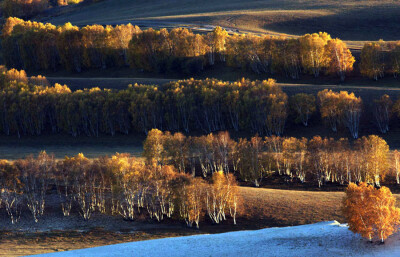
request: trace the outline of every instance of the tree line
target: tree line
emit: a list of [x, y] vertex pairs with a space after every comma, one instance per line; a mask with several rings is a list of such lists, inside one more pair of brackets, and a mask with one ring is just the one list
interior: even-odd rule
[[79, 28], [69, 23], [61, 26], [21, 20], [17, 18], [8, 18], [3, 28], [3, 41], [2, 46], [4, 59], [7, 66], [20, 69], [54, 70], [63, 69], [79, 72], [83, 69], [116, 67], [129, 65], [135, 69], [156, 72], [163, 72], [174, 71], [194, 74], [218, 62], [223, 63], [230, 67], [243, 68], [262, 74], [281, 74], [293, 78], [299, 78], [301, 74], [311, 74], [317, 77], [321, 74], [337, 74], [343, 81], [348, 72], [352, 71], [355, 60], [345, 43], [338, 39], [333, 39], [326, 33], [308, 34], [296, 39], [288, 39], [280, 37], [260, 36], [249, 34], [236, 34], [230, 35], [223, 29], [217, 26], [212, 32], [205, 34], [196, 34], [189, 30], [184, 28], [165, 29], [155, 30], [151, 28], [143, 31], [138, 27], [131, 25], [108, 26], [94, 25]]
[[195, 226], [199, 228], [199, 222], [207, 216], [210, 221], [217, 224], [222, 222], [231, 216], [235, 225], [240, 205], [236, 179], [232, 174], [215, 173], [209, 181], [199, 178], [194, 178], [186, 174], [176, 172], [172, 166], [165, 165], [161, 166], [151, 162], [146, 163], [127, 154], [117, 154], [111, 157], [101, 157], [97, 159], [88, 159], [82, 154], [56, 161], [55, 157], [42, 152], [36, 158], [32, 156], [12, 162], [0, 160], [0, 206], [5, 208], [13, 224], [18, 221], [24, 208], [30, 211], [36, 223], [44, 214], [46, 203], [46, 196], [51, 189], [56, 189], [59, 197], [59, 203], [64, 216], [69, 216], [72, 211], [78, 211], [84, 220], [89, 220], [92, 214], [96, 212], [110, 215], [120, 215], [126, 220], [135, 220], [141, 215], [146, 215], [150, 218], [159, 221], [167, 218], [185, 221], [189, 227]]
[[[230, 67], [246, 69], [259, 74], [274, 75], [278, 74], [297, 79], [303, 74], [310, 74], [317, 78], [320, 74], [333, 75], [337, 74], [343, 82], [347, 73], [353, 71], [355, 60], [345, 43], [339, 39], [332, 39], [330, 35], [322, 32], [304, 35], [296, 39], [248, 34], [228, 34], [224, 29], [217, 27], [211, 32], [204, 34], [197, 34], [185, 28], [163, 29], [157, 30], [151, 29], [143, 30], [130, 24], [113, 26], [91, 25], [80, 28], [69, 23], [58, 26], [9, 17], [2, 29], [2, 49], [5, 62], [7, 66], [19, 69], [50, 70], [64, 69], [77, 72], [87, 69], [130, 66], [135, 69], [163, 73], [172, 71], [195, 74], [207, 67], [220, 63]], [[377, 80], [388, 74], [397, 77], [400, 71], [400, 46], [398, 42], [366, 42], [362, 48], [359, 68], [361, 75]]]
[[256, 186], [260, 185], [262, 181], [274, 175], [283, 178], [289, 183], [295, 182], [302, 183], [308, 182], [320, 186], [328, 183], [347, 184], [353, 182], [365, 182], [377, 185], [388, 176], [399, 185], [400, 181], [400, 154], [397, 150], [391, 153], [385, 140], [376, 135], [372, 135], [358, 139], [352, 143], [343, 138], [337, 140], [315, 136], [309, 140], [305, 138], [283, 137], [272, 136], [263, 138], [258, 136], [233, 140], [227, 131], [197, 137], [193, 136], [186, 137], [181, 133], [162, 132], [153, 128], [149, 133], [144, 143], [144, 150], [143, 155], [148, 161], [154, 160], [160, 165], [173, 165], [179, 172], [206, 177], [220, 171], [235, 174], [240, 181], [249, 182]]
[[[133, 133], [146, 133], [153, 128], [171, 131], [179, 131], [187, 133], [196, 132], [208, 133], [226, 130], [247, 132], [253, 134], [282, 136], [288, 124], [298, 123], [308, 126], [311, 118], [319, 111], [321, 119], [334, 131], [347, 128], [353, 138], [358, 138], [361, 114], [364, 108], [362, 99], [346, 91], [335, 92], [327, 89], [318, 92], [317, 97], [311, 94], [299, 93], [289, 97], [281, 89], [272, 78], [261, 82], [244, 79], [234, 82], [227, 82], [214, 79], [197, 80], [191, 79], [172, 82], [157, 86], [153, 85], [130, 85], [127, 89], [117, 90], [95, 88], [72, 91], [65, 85], [50, 86], [46, 78], [40, 75], [28, 78], [25, 71], [0, 67], [0, 131], [7, 135], [41, 135], [45, 133], [63, 133], [73, 135], [98, 136], [102, 134], [114, 135], [118, 133], [126, 134]], [[400, 115], [400, 100], [393, 102], [387, 94], [371, 103], [373, 112], [373, 120], [381, 133], [388, 133], [391, 117]]]

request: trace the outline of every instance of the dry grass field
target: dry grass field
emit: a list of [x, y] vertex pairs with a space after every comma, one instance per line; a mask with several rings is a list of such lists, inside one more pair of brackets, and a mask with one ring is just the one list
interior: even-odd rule
[[135, 156], [140, 156], [142, 151], [142, 144], [145, 138], [145, 135], [125, 136], [127, 135], [105, 136], [93, 137], [81, 136], [75, 138], [69, 135], [45, 135], [37, 137], [33, 136], [24, 136], [20, 138], [13, 136], [0, 135], [0, 159], [4, 159], [13, 160], [25, 157], [32, 154], [35, 155], [44, 150], [48, 153], [54, 154], [57, 159], [64, 158], [66, 155], [73, 156], [79, 153], [84, 153], [85, 156], [89, 158], [96, 158], [100, 156], [108, 155], [109, 156], [117, 152], [122, 153], [129, 153]]
[[95, 24], [107, 24], [132, 23], [145, 27], [165, 27], [186, 26], [196, 29], [210, 28], [206, 25], [219, 25], [240, 32], [266, 33], [278, 35], [294, 36], [321, 31], [325, 31], [336, 37], [349, 41], [352, 48], [357, 48], [366, 40], [398, 40], [400, 35], [400, 17], [398, 16], [400, 5], [399, 1], [389, 0], [376, 1], [372, 0], [361, 1], [355, 0], [342, 1], [328, 0], [285, 0], [281, 1], [273, 0], [260, 1], [256, 0], [243, 1], [237, 0], [222, 0], [218, 1], [208, 0], [199, 1], [193, 0], [156, 0], [152, 1], [134, 0], [106, 0], [88, 5], [80, 5], [60, 11], [50, 12], [39, 20], [59, 24], [70, 22], [78, 25]]
[[[337, 220], [344, 223], [340, 210], [341, 200], [343, 196], [343, 192], [315, 192], [279, 190], [275, 189], [265, 189], [242, 187], [240, 191], [243, 198], [243, 210], [237, 226], [233, 226], [230, 220], [220, 225], [212, 225], [207, 222], [202, 222], [199, 230], [187, 228], [181, 223], [170, 223], [166, 222], [160, 223], [136, 222], [132, 225], [120, 218], [112, 218], [103, 217], [104, 221], [113, 224], [121, 224], [110, 230], [106, 227], [96, 226], [98, 219], [88, 221], [86, 227], [91, 228], [82, 232], [82, 225], [75, 230], [63, 231], [48, 231], [34, 232], [36, 225], [31, 221], [32, 232], [26, 233], [7, 230], [0, 231], [1, 242], [0, 247], [0, 256], [20, 256], [20, 255], [69, 250], [118, 243], [167, 237], [206, 233], [219, 233], [233, 230], [256, 229], [278, 226], [288, 226], [306, 224], [329, 220]], [[4, 219], [0, 222], [9, 222], [5, 217], [2, 209], [0, 215]], [[27, 214], [24, 219], [30, 220]], [[75, 218], [81, 220], [78, 214]]]

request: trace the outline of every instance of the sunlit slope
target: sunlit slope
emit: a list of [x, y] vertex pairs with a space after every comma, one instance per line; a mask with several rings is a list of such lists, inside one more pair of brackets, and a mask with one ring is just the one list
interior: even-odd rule
[[83, 25], [96, 23], [100, 24], [135, 23], [144, 26], [150, 26], [154, 27], [167, 25], [176, 26], [184, 24], [202, 24], [219, 25], [243, 31], [264, 32], [275, 34], [290, 34], [298, 35], [320, 31], [326, 31], [334, 36], [347, 40], [376, 40], [380, 39], [391, 40], [400, 39], [400, 2], [391, 0], [369, 1], [303, 0], [268, 0], [262, 1], [250, 0], [246, 1], [240, 0], [221, 0], [217, 1], [209, 0], [156, 0], [152, 1], [136, 0], [105, 0], [101, 2], [85, 6], [77, 6], [62, 14], [53, 13], [51, 17], [46, 17], [41, 20], [57, 24], [61, 24], [69, 21], [78, 25]]

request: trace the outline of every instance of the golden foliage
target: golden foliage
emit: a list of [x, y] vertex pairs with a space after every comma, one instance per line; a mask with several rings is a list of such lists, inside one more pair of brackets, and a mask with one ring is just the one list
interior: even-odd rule
[[343, 211], [349, 225], [349, 229], [354, 233], [358, 233], [362, 236], [370, 240], [379, 238], [383, 242], [388, 237], [398, 230], [400, 215], [400, 209], [395, 206], [396, 200], [387, 187], [376, 189], [372, 186], [365, 183], [361, 183], [357, 186], [356, 184], [350, 183], [346, 191], [346, 195], [343, 201]]

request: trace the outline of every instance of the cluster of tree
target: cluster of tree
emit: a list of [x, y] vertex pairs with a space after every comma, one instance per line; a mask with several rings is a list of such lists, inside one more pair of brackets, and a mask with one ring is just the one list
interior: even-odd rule
[[327, 74], [337, 74], [343, 82], [347, 73], [352, 71], [355, 60], [345, 43], [339, 39], [332, 39], [329, 34], [320, 32], [321, 33], [307, 34], [296, 39], [289, 39], [266, 36], [256, 36], [251, 34], [235, 35], [229, 37], [226, 44], [226, 58], [228, 66], [247, 68], [257, 73], [275, 74], [276, 73], [283, 74], [294, 79], [298, 79], [301, 74], [311, 74], [316, 77], [320, 75], [322, 71]]
[[185, 72], [193, 74], [201, 71], [206, 65], [213, 66], [216, 61], [225, 63], [229, 66], [248, 69], [258, 73], [273, 74], [279, 73], [292, 78], [299, 78], [301, 73], [310, 73], [317, 77], [322, 71], [327, 74], [337, 74], [343, 81], [347, 72], [352, 71], [355, 60], [345, 43], [338, 39], [332, 39], [327, 33], [308, 34], [296, 39], [290, 39], [265, 36], [229, 34], [219, 27], [206, 34], [196, 34], [185, 28], [163, 29], [158, 30], [150, 29], [142, 31], [136, 26], [124, 25], [114, 27], [110, 26], [93, 25], [80, 28], [73, 26], [69, 23], [57, 27], [50, 24], [45, 24], [27, 21], [15, 18], [8, 18], [3, 29], [3, 54], [7, 66], [16, 68], [57, 69], [61, 67], [65, 69], [79, 72], [84, 68], [105, 68], [110, 66], [125, 65], [129, 64], [134, 68], [143, 70], [160, 72], [173, 71]]
[[[54, 6], [65, 6], [75, 4], [76, 4], [86, 1], [84, 0], [49, 0], [50, 3]], [[93, 2], [96, 2], [96, 0], [90, 0]], [[97, 0], [98, 1], [100, 0]]]
[[381, 40], [377, 42], [366, 43], [363, 47], [361, 53], [360, 71], [362, 75], [377, 80], [384, 77], [386, 75], [393, 75], [396, 79], [400, 71], [400, 42], [385, 42]]
[[[196, 80], [192, 79], [167, 83], [159, 86], [141, 85], [130, 85], [127, 89], [119, 90], [92, 88], [72, 92], [68, 87], [57, 84], [51, 87], [45, 77], [41, 76], [27, 78], [25, 71], [0, 67], [0, 130], [7, 135], [40, 135], [44, 133], [64, 133], [76, 136], [80, 135], [97, 136], [101, 133], [113, 135], [117, 133], [127, 134], [131, 132], [147, 133], [152, 128], [163, 130], [188, 132], [199, 131], [206, 133], [225, 130], [244, 131], [255, 134], [281, 136], [288, 122], [301, 123], [307, 127], [312, 115], [319, 109], [322, 118], [335, 131], [340, 127], [347, 127], [354, 138], [358, 137], [360, 117], [363, 107], [361, 98], [345, 91], [335, 92], [328, 90], [319, 91], [317, 99], [313, 94], [298, 93], [289, 98], [272, 79], [261, 81], [252, 81], [244, 79], [234, 82], [226, 82], [214, 79]], [[400, 117], [400, 101], [393, 102], [387, 94], [371, 103], [376, 125], [380, 132], [385, 133], [389, 130], [389, 122], [393, 113]]]
[[[5, 17], [15, 17], [28, 19], [40, 14], [46, 10], [53, 7], [70, 5], [72, 4], [76, 4], [86, 1], [84, 0], [4, 0], [1, 4], [2, 12]], [[101, 0], [85, 0], [88, 1], [97, 2]]]
[[[208, 133], [215, 131], [230, 129], [238, 130], [240, 129], [268, 135], [274, 134], [281, 135], [284, 129], [287, 113], [287, 95], [276, 85], [274, 80], [262, 81], [254, 81], [244, 80], [232, 83], [212, 79], [202, 80], [188, 80], [168, 83], [161, 86], [133, 85], [124, 90], [112, 90], [95, 88], [76, 91], [72, 92], [68, 87], [57, 84], [53, 87], [48, 87], [44, 77], [26, 78], [23, 71], [10, 70], [3, 73], [0, 77], [6, 83], [0, 89], [0, 128], [4, 134], [29, 135], [39, 135], [46, 131], [55, 133], [62, 132], [76, 136], [82, 134], [90, 136], [98, 136], [100, 132], [113, 135], [117, 132], [127, 134], [131, 131], [147, 133], [150, 129], [154, 128], [188, 132], [193, 130], [202, 131]], [[15, 76], [16, 80], [8, 81]]]
[[128, 59], [127, 55], [129, 43], [132, 37], [140, 33], [140, 29], [136, 26], [129, 24], [112, 27], [112, 26], [91, 25], [81, 28], [73, 26], [69, 23], [57, 27], [53, 25], [21, 20], [17, 18], [8, 18], [3, 28], [3, 35], [2, 44], [4, 56], [4, 60], [8, 67], [42, 70], [56, 70], [61, 67], [68, 70], [80, 72], [84, 68], [105, 68], [111, 66], [123, 66], [128, 64]]
[[49, 0], [6, 0], [2, 1], [2, 12], [5, 17], [11, 17], [30, 18], [42, 12], [48, 8], [49, 6]]
[[226, 220], [229, 214], [236, 225], [236, 216], [240, 205], [236, 179], [232, 174], [225, 174], [221, 172], [215, 172], [210, 182], [181, 173], [176, 172], [172, 166], [164, 165], [158, 165], [153, 161], [145, 163], [127, 154], [117, 154], [109, 158], [87, 159], [83, 154], [57, 161], [51, 156], [42, 151], [37, 158], [31, 156], [11, 163], [4, 160], [0, 161], [0, 208], [4, 207], [9, 215], [13, 224], [19, 220], [24, 204], [31, 212], [36, 223], [44, 213], [46, 202], [46, 195], [51, 188], [56, 188], [59, 196], [59, 200], [64, 216], [69, 216], [72, 210], [78, 210], [83, 219], [88, 220], [94, 212], [115, 215], [119, 215], [128, 220], [134, 220], [139, 216], [147, 213], [150, 218], [160, 221], [165, 218], [180, 219], [185, 221], [190, 228], [194, 223], [199, 228], [199, 222], [206, 216], [214, 223], [219, 223]]
[[360, 97], [356, 97], [353, 92], [349, 94], [347, 91], [334, 92], [331, 90], [325, 89], [325, 90], [318, 92], [318, 98], [320, 105], [320, 109], [321, 117], [328, 122], [334, 132], [336, 132], [339, 124], [345, 125], [349, 130], [351, 134], [354, 138], [358, 138], [359, 124], [362, 108], [362, 101]]
[[347, 188], [345, 197], [343, 200], [343, 212], [348, 222], [349, 228], [353, 233], [359, 233], [362, 237], [367, 238], [371, 241], [374, 239], [380, 239], [383, 244], [385, 239], [397, 231], [400, 224], [400, 209], [396, 207], [396, 199], [387, 187], [375, 188], [371, 185], [365, 183], [361, 183], [358, 185], [351, 183]]
[[161, 165], [171, 165], [181, 172], [191, 173], [193, 176], [200, 175], [205, 177], [221, 170], [225, 172], [234, 174], [243, 181], [252, 182], [255, 186], [259, 186], [262, 180], [273, 174], [281, 176], [289, 181], [312, 182], [321, 186], [327, 182], [344, 184], [354, 182], [365, 182], [379, 184], [389, 173], [399, 184], [400, 164], [400, 154], [396, 151], [393, 155], [389, 155], [389, 148], [384, 139], [374, 135], [361, 138], [352, 143], [343, 138], [337, 140], [316, 136], [309, 140], [305, 138], [286, 138], [273, 136], [263, 138], [255, 136], [249, 139], [241, 138], [235, 141], [230, 137], [228, 132], [221, 132], [198, 137], [192, 136], [187, 137], [178, 132], [173, 134], [153, 129], [149, 133], [144, 143], [144, 157], [148, 160], [154, 160]]

